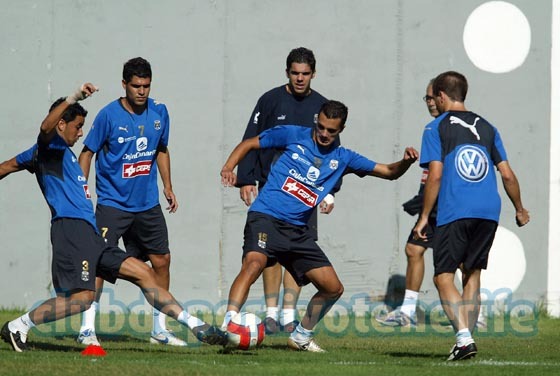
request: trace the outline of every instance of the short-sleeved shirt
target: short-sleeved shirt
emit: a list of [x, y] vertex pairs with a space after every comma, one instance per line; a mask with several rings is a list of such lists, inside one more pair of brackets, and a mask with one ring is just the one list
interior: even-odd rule
[[119, 98], [103, 108], [96, 117], [84, 143], [86, 147], [96, 154], [96, 191], [98, 204], [110, 206], [126, 211], [139, 212], [150, 209], [159, 204], [159, 197], [157, 179], [157, 166], [156, 162], [157, 152], [160, 147], [167, 147], [169, 136], [169, 115], [165, 105], [149, 98], [145, 111], [141, 114], [130, 113], [123, 106]]
[[420, 161], [420, 167], [428, 167], [431, 161], [439, 161], [443, 163], [443, 169], [438, 201], [437, 225], [441, 226], [456, 220], [466, 218], [475, 218], [492, 220], [498, 222], [501, 208], [501, 202], [497, 187], [495, 165], [508, 159], [498, 130], [483, 118], [475, 113], [468, 111], [451, 111], [443, 113], [426, 126], [423, 134]]
[[16, 156], [16, 162], [22, 167], [35, 175], [42, 192], [51, 211], [52, 221], [61, 218], [67, 218], [82, 219], [90, 223], [97, 233], [96, 222], [87, 181], [74, 153], [62, 138], [57, 133], [48, 144], [39, 141], [34, 146]]
[[259, 137], [260, 148], [281, 148], [285, 150], [273, 166], [269, 174], [267, 183], [259, 194], [249, 210], [268, 214], [278, 219], [297, 225], [305, 225], [314, 207], [319, 204], [343, 175], [350, 172], [363, 176], [371, 172], [375, 166], [375, 162], [349, 149], [339, 146], [332, 145], [328, 148], [319, 147], [313, 140], [313, 129], [297, 126], [278, 126], [262, 133]]

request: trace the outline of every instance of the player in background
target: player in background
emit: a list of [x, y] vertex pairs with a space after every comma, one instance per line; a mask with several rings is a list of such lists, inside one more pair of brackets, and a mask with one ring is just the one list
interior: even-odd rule
[[[320, 106], [328, 100], [310, 86], [316, 72], [316, 60], [313, 52], [306, 48], [300, 47], [291, 50], [286, 60], [286, 75], [288, 83], [272, 89], [260, 97], [253, 111], [244, 133], [243, 140], [256, 136], [266, 130], [278, 125], [293, 124], [313, 128], [316, 124]], [[276, 264], [265, 269], [263, 273], [263, 284], [265, 296], [266, 310], [265, 326], [267, 334], [273, 334], [279, 331], [292, 332], [298, 324], [296, 312], [296, 306], [301, 288], [294, 280], [290, 273], [283, 273], [281, 264]], [[238, 167], [237, 185], [240, 189], [240, 198], [249, 207], [253, 200], [266, 184], [271, 166], [282, 150], [268, 149], [250, 151], [240, 163]], [[334, 193], [340, 189], [340, 184], [336, 184], [332, 194], [327, 195], [319, 210], [326, 215], [334, 209]], [[317, 211], [314, 211], [308, 224], [312, 235], [317, 241]], [[279, 312], [279, 295], [282, 282], [284, 287], [281, 312]], [[338, 138], [335, 143], [340, 144]]]
[[[428, 248], [431, 248], [433, 235], [435, 227], [435, 221], [436, 209], [435, 207], [430, 216], [425, 230], [426, 234], [426, 240], [414, 239], [412, 229], [405, 247], [405, 253], [407, 257], [407, 263], [405, 287], [405, 295], [401, 306], [384, 316], [377, 317], [376, 320], [384, 325], [391, 326], [396, 326], [415, 327], [417, 322], [416, 309], [420, 289], [424, 276], [424, 254]], [[423, 169], [419, 191], [417, 195], [402, 205], [404, 209], [409, 215], [416, 215], [420, 213], [422, 205], [425, 180], [427, 176], [427, 169]], [[427, 85], [425, 95], [423, 99], [431, 116], [435, 118], [440, 114], [436, 108], [432, 90], [433, 78]]]
[[[472, 335], [480, 309], [480, 280], [481, 270], [487, 267], [489, 252], [493, 242], [501, 210], [501, 202], [494, 165], [500, 173], [505, 190], [516, 211], [516, 222], [519, 227], [529, 223], [529, 212], [523, 207], [518, 180], [508, 162], [507, 156], [498, 130], [480, 115], [467, 110], [464, 104], [468, 89], [467, 79], [458, 72], [448, 71], [437, 76], [433, 83], [433, 94], [436, 106], [441, 115], [426, 126], [422, 139], [420, 166], [429, 170], [424, 192], [424, 202], [420, 217], [413, 231], [415, 239], [427, 239], [425, 229], [429, 221], [430, 213], [438, 200], [437, 226], [433, 241], [434, 263], [434, 282], [439, 294], [442, 306], [456, 333], [456, 341], [447, 360], [461, 360], [474, 357], [478, 350]], [[459, 268], [462, 273], [462, 293], [454, 284], [455, 273]]]
[[52, 214], [51, 227], [52, 259], [52, 282], [56, 295], [19, 317], [4, 324], [0, 332], [1, 338], [17, 352], [23, 352], [29, 349], [27, 338], [29, 330], [37, 325], [52, 322], [83, 311], [89, 307], [95, 296], [95, 275], [100, 276], [113, 284], [117, 278], [125, 279], [140, 287], [147, 301], [153, 306], [188, 327], [199, 340], [211, 344], [223, 344], [227, 339], [224, 333], [185, 311], [170, 293], [157, 283], [155, 272], [144, 263], [132, 257], [117, 247], [106, 245], [95, 224], [95, 217], [87, 182], [78, 161], [71, 148], [83, 134], [82, 130], [87, 112], [78, 102], [92, 95], [97, 89], [92, 83], [86, 83], [70, 96], [55, 101], [41, 125], [37, 141], [31, 148], [0, 164], [0, 180], [11, 173], [25, 169], [34, 174]]
[[[377, 317], [376, 320], [382, 324], [388, 326], [416, 327], [417, 321], [416, 309], [418, 302], [419, 292], [424, 278], [425, 266], [424, 254], [428, 248], [432, 247], [433, 234], [436, 226], [437, 202], [429, 217], [428, 222], [424, 230], [426, 235], [426, 239], [418, 239], [414, 237], [413, 229], [411, 229], [405, 248], [405, 253], [407, 257], [407, 263], [404, 300], [400, 306], [386, 315]], [[423, 168], [422, 172], [421, 181], [418, 193], [411, 199], [403, 204], [403, 208], [409, 215], [419, 215], [422, 208], [425, 183], [428, 173], [428, 169]], [[440, 114], [435, 104], [432, 86], [434, 79], [431, 79], [427, 85], [425, 95], [422, 99], [426, 104], [429, 114], [435, 118]], [[477, 323], [477, 327], [486, 327], [485, 318], [481, 309]]]
[[[126, 95], [113, 101], [99, 111], [84, 142], [84, 147], [79, 157], [79, 162], [87, 179], [89, 175], [92, 157], [96, 155], [95, 163], [97, 204], [96, 209], [96, 219], [99, 230], [109, 245], [117, 247], [119, 239], [123, 239], [127, 253], [144, 261], [149, 261], [160, 286], [169, 290], [170, 280], [170, 255], [167, 225], [160, 205], [157, 179], [158, 171], [163, 184], [163, 193], [168, 203], [167, 211], [174, 214], [179, 207], [171, 183], [170, 153], [168, 148], [169, 136], [169, 116], [166, 105], [149, 97], [152, 83], [151, 63], [140, 57], [128, 60], [123, 66], [122, 85]], [[102, 280], [98, 279], [96, 300], [83, 315], [78, 342], [85, 344], [98, 344], [95, 328], [95, 319], [103, 284]], [[150, 342], [178, 346], [187, 346], [186, 342], [178, 338], [166, 328], [165, 316], [154, 308], [153, 315], [153, 326]]]
[[301, 321], [290, 335], [288, 345], [291, 349], [314, 352], [324, 351], [313, 339], [313, 329], [341, 296], [344, 288], [330, 262], [307, 229], [307, 222], [314, 209], [334, 187], [343, 175], [351, 172], [361, 176], [369, 175], [386, 179], [398, 179], [418, 157], [417, 151], [412, 148], [406, 148], [403, 159], [391, 164], [376, 163], [349, 149], [335, 145], [336, 138], [344, 129], [348, 111], [345, 105], [337, 101], [327, 101], [321, 106], [316, 127], [312, 129], [299, 126], [277, 126], [242, 142], [234, 149], [221, 171], [222, 185], [231, 186], [236, 185], [236, 176], [233, 170], [249, 151], [263, 148], [280, 148], [285, 150], [271, 168], [267, 183], [249, 209], [245, 228], [242, 266], [230, 289], [227, 310], [222, 327], [226, 327], [232, 316], [238, 313], [246, 301], [250, 287], [258, 278], [266, 267], [277, 262], [284, 266], [300, 286], [311, 283], [319, 290], [311, 299]]

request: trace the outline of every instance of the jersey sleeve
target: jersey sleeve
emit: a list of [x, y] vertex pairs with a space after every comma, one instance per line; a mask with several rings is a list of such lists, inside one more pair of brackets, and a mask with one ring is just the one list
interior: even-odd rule
[[308, 127], [304, 127], [289, 125], [282, 125], [266, 130], [260, 134], [259, 139], [260, 148], [264, 149], [269, 148], [283, 148], [289, 144], [296, 141], [299, 136], [301, 132], [306, 130], [310, 132], [311, 131]]
[[170, 117], [166, 105], [162, 103], [155, 102], [155, 106], [159, 113], [161, 117], [162, 125], [162, 129], [163, 131], [158, 145], [166, 148], [169, 142], [170, 126]]
[[441, 143], [439, 135], [439, 130], [438, 123], [434, 120], [425, 127], [422, 139], [422, 142], [420, 158], [420, 167], [427, 168], [431, 161], [442, 161], [442, 154]]
[[21, 153], [16, 156], [16, 161], [19, 166], [25, 169], [31, 173], [35, 173], [35, 162], [34, 164], [37, 149], [37, 145], [33, 145], [32, 147]]
[[108, 137], [108, 130], [109, 128], [107, 112], [106, 110], [101, 110], [98, 114], [94, 120], [91, 128], [86, 138], [83, 142], [85, 146], [93, 152], [97, 153], [103, 146]]
[[507, 161], [508, 160], [504, 145], [503, 144], [499, 131], [495, 128], [494, 127], [495, 135], [494, 141], [491, 153], [491, 157], [494, 164], [495, 165], [496, 165], [503, 161]]
[[[256, 180], [254, 172], [257, 161], [257, 157], [258, 151], [252, 149], [239, 163], [237, 171], [237, 186], [240, 187], [246, 185], [256, 185]], [[263, 117], [265, 112], [263, 108], [263, 96], [258, 101], [247, 124], [242, 140], [245, 140], [257, 136], [262, 128]]]
[[365, 157], [360, 154], [348, 149], [347, 148], [346, 153], [348, 161], [348, 166], [346, 171], [353, 173], [361, 177], [365, 176], [372, 172], [375, 167], [377, 163]]

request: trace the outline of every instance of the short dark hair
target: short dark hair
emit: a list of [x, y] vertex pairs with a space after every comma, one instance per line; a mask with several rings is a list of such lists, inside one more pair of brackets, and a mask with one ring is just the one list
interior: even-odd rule
[[292, 63], [304, 63], [310, 66], [313, 73], [315, 72], [316, 60], [313, 51], [303, 47], [299, 47], [291, 50], [291, 51], [287, 57], [286, 62], [286, 70], [288, 71], [291, 67]]
[[[86, 117], [88, 112], [77, 102], [68, 107], [64, 113], [63, 112], [62, 119], [67, 123], [73, 121], [77, 116], [81, 116]], [[49, 112], [50, 112], [64, 101], [66, 100], [66, 97], [60, 97], [50, 106]]]
[[468, 83], [466, 77], [460, 73], [453, 71], [448, 71], [438, 75], [434, 80], [432, 87], [433, 92], [434, 96], [438, 96], [440, 92], [445, 92], [450, 99], [454, 101], [463, 102], [465, 101], [468, 89]]
[[142, 78], [152, 78], [152, 72], [150, 63], [142, 57], [137, 57], [131, 59], [124, 63], [123, 70], [123, 80], [129, 83], [133, 76], [136, 76]]
[[341, 102], [334, 100], [329, 100], [322, 105], [320, 111], [322, 113], [329, 119], [341, 119], [341, 129], [343, 129], [345, 125], [347, 119], [348, 113], [348, 107]]

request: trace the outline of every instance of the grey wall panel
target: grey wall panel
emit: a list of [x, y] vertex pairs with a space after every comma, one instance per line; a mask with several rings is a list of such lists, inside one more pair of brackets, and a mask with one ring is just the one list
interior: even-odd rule
[[[345, 145], [383, 163], [399, 159], [406, 145], [419, 147], [423, 127], [430, 119], [421, 100], [427, 81], [441, 71], [452, 69], [465, 73], [471, 84], [466, 107], [485, 116], [502, 131], [512, 164], [522, 185], [524, 200], [533, 215], [531, 225], [521, 231], [515, 227], [513, 211], [505, 195], [501, 226], [515, 232], [525, 246], [526, 273], [515, 294], [537, 300], [546, 292], [548, 165], [550, 114], [550, 1], [511, 0], [529, 19], [532, 35], [531, 51], [523, 65], [510, 73], [496, 74], [481, 71], [469, 60], [462, 43], [463, 28], [469, 14], [484, 0], [453, 2], [445, 0], [305, 1], [199, 1], [84, 1], [56, 0], [39, 2], [24, 0], [3, 5], [0, 18], [3, 82], [0, 101], [4, 127], [0, 159], [6, 160], [31, 145], [50, 103], [59, 96], [65, 95], [86, 79], [96, 83], [102, 90], [83, 104], [90, 111], [86, 131], [100, 108], [123, 93], [120, 82], [123, 61], [138, 55], [151, 61], [154, 72], [152, 96], [168, 105], [172, 119], [171, 147], [173, 184], [180, 203], [179, 212], [167, 217], [172, 248], [171, 289], [180, 301], [199, 299], [219, 306], [240, 266], [242, 234], [246, 211], [235, 189], [224, 189], [219, 186], [219, 172], [226, 157], [240, 139], [257, 98], [267, 90], [285, 82], [285, 58], [290, 49], [302, 45], [313, 49], [318, 60], [317, 75], [311, 85], [327, 97], [344, 101], [350, 108], [348, 126], [342, 136]], [[345, 300], [360, 292], [374, 297], [384, 294], [391, 274], [405, 274], [404, 244], [415, 219], [402, 212], [400, 204], [416, 194], [421, 170], [416, 166], [397, 183], [353, 176], [346, 178], [332, 215], [320, 217], [320, 240], [346, 287]], [[12, 287], [0, 290], [1, 306], [29, 306], [50, 294], [50, 269], [49, 214], [33, 176], [23, 172], [0, 182], [1, 282]], [[130, 303], [138, 298], [138, 290], [121, 281], [115, 289], [115, 298]], [[430, 299], [437, 299], [431, 279], [431, 254], [428, 250], [426, 274], [423, 287]], [[261, 299], [263, 289], [259, 280], [251, 292], [251, 298]], [[306, 287], [302, 297], [310, 297], [314, 288]]]

